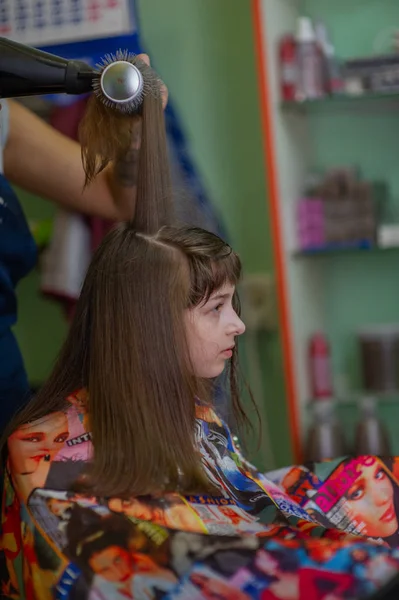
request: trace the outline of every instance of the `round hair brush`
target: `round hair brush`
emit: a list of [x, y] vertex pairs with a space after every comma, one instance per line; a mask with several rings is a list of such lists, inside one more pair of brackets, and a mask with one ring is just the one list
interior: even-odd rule
[[6, 98], [63, 93], [76, 95], [94, 91], [96, 95], [107, 107], [126, 114], [139, 112], [145, 95], [149, 93], [160, 96], [161, 82], [153, 70], [135, 55], [121, 50], [114, 55], [107, 55], [95, 69], [82, 61], [70, 60], [0, 37], [0, 98]]
[[97, 66], [92, 82], [93, 89], [96, 95], [106, 107], [128, 114], [139, 112], [142, 105], [143, 98], [148, 94], [161, 97], [161, 81], [151, 67], [130, 52], [120, 50], [115, 54], [107, 54]]

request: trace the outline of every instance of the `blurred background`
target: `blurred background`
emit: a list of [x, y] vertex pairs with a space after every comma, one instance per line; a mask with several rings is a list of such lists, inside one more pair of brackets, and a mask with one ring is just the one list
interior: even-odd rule
[[[276, 468], [306, 458], [333, 458], [345, 452], [399, 452], [399, 177], [397, 144], [399, 137], [399, 3], [393, 0], [156, 0], [0, 0], [0, 34], [69, 58], [79, 58], [96, 63], [102, 55], [123, 48], [146, 52], [171, 93], [166, 119], [176, 186], [184, 200], [185, 217], [223, 234], [242, 257], [245, 272], [241, 292], [247, 331], [242, 344], [243, 372], [254, 393], [262, 421], [262, 435], [259, 447], [254, 436], [249, 439], [251, 457], [261, 469]], [[17, 190], [42, 252], [38, 268], [19, 285], [19, 319], [16, 331], [33, 389], [47, 377], [67, 331], [73, 296], [67, 289], [55, 289], [44, 275], [46, 262], [61, 260], [59, 269], [74, 270], [73, 259], [90, 246], [94, 234], [101, 237], [101, 224], [80, 221], [80, 233], [70, 230], [52, 205]], [[25, 101], [34, 111], [73, 137], [86, 99], [48, 97]], [[64, 258], [60, 259], [59, 242], [62, 237]]]

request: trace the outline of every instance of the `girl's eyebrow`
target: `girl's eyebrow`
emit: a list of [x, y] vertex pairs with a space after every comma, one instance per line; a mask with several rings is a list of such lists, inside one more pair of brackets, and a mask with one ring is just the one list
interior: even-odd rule
[[211, 296], [209, 299], [209, 301], [216, 300], [224, 299], [228, 299], [231, 295], [232, 294], [224, 293], [225, 294], [220, 293], [216, 293], [216, 294]]
[[360, 487], [364, 485], [364, 477], [362, 476], [354, 482], [352, 486], [349, 488], [348, 493], [352, 492], [350, 491], [355, 491]]

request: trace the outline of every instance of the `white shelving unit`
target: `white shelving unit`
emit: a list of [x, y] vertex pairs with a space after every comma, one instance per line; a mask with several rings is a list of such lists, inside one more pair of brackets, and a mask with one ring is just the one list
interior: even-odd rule
[[[308, 384], [307, 345], [310, 335], [318, 330], [337, 333], [335, 375], [337, 380], [345, 378], [347, 363], [352, 369], [356, 350], [355, 331], [357, 327], [371, 321], [382, 322], [385, 316], [399, 320], [399, 301], [397, 310], [386, 300], [379, 306], [377, 288], [392, 271], [395, 259], [392, 253], [358, 253], [335, 255], [334, 259], [301, 257], [296, 252], [295, 207], [307, 173], [319, 156], [320, 148], [324, 149], [323, 161], [335, 166], [341, 161], [359, 160], [361, 166], [365, 165], [367, 176], [375, 179], [388, 180], [395, 196], [399, 183], [395, 179], [392, 154], [397, 139], [391, 131], [395, 124], [395, 111], [399, 105], [397, 96], [387, 100], [392, 106], [388, 111], [380, 108], [388, 106], [382, 95], [371, 101], [361, 101], [361, 106], [370, 112], [370, 119], [358, 117], [362, 112], [354, 102], [342, 103], [333, 101], [320, 104], [324, 114], [322, 118], [307, 110], [286, 110], [282, 107], [279, 90], [278, 43], [282, 35], [296, 30], [297, 19], [304, 6], [323, 18], [324, 13], [335, 18], [336, 33], [340, 33], [345, 24], [341, 17], [341, 4], [333, 7], [324, 0], [317, 3], [313, 0], [254, 0], [254, 19], [265, 146], [265, 165], [276, 265], [280, 328], [282, 333], [286, 387], [291, 423], [291, 434], [295, 458], [299, 460], [310, 413], [306, 408], [309, 396]], [[358, 150], [353, 146], [345, 153], [348, 144], [343, 140], [342, 158], [338, 152], [324, 152], [334, 132], [333, 123], [339, 123], [341, 136], [345, 118], [348, 125], [346, 135], [351, 136], [355, 130], [365, 142], [360, 141]], [[374, 6], [379, 22], [374, 25], [371, 13], [366, 13], [371, 46], [377, 30], [385, 25], [382, 21], [397, 15], [399, 22], [399, 7], [386, 0], [391, 15], [383, 17]], [[368, 140], [367, 129], [370, 125], [375, 132], [386, 131], [392, 138], [387, 146], [380, 145], [366, 152], [364, 147]], [[369, 267], [371, 276], [369, 306], [363, 310], [360, 288], [365, 282]], [[360, 278], [352, 283], [359, 288], [359, 317], [350, 299], [351, 272]], [[334, 310], [330, 292], [342, 292], [342, 305], [348, 312]], [[352, 27], [362, 10], [361, 3], [351, 6]], [[388, 288], [384, 292], [385, 297], [396, 292], [396, 288]], [[365, 42], [364, 31], [358, 31], [363, 47]], [[381, 161], [374, 160], [377, 152]]]

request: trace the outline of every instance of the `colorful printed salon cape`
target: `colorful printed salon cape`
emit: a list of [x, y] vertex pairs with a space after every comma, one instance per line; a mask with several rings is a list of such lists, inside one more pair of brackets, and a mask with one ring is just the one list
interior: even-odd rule
[[2, 513], [0, 576], [0, 598], [10, 600], [127, 600], [201, 600], [345, 600], [369, 598], [399, 571], [399, 486], [399, 462], [368, 456], [286, 469], [263, 476], [242, 458], [227, 427], [209, 407], [197, 405], [196, 438], [207, 474], [220, 490], [219, 497], [167, 495], [160, 497], [140, 497], [125, 501], [115, 498], [103, 499], [78, 495], [70, 491], [70, 484], [78, 479], [92, 455], [91, 438], [84, 410], [86, 395], [82, 390], [69, 398], [70, 407], [19, 429], [9, 439]]

